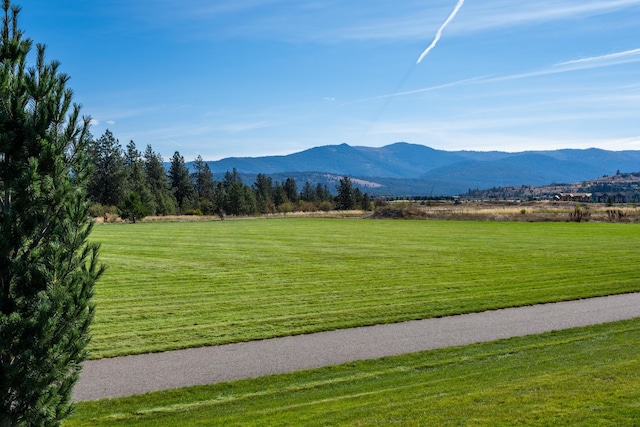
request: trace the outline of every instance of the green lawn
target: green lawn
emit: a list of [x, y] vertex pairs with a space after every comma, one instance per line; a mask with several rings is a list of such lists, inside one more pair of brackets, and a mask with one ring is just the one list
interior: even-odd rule
[[519, 425], [560, 426], [564, 425], [635, 426], [640, 424], [640, 319], [461, 347], [452, 348], [255, 379], [155, 393], [128, 398], [81, 403], [65, 426], [85, 425], [100, 426], [191, 426], [196, 425], [245, 426], [375, 426], [401, 425], [406, 426], [508, 426]]
[[102, 243], [101, 260], [110, 267], [97, 285], [96, 297], [97, 309], [90, 349], [94, 358], [216, 344], [381, 323], [640, 290], [640, 224], [559, 223], [519, 223], [357, 220], [319, 219], [260, 219], [254, 220], [181, 223], [146, 223], [96, 226], [91, 239]]

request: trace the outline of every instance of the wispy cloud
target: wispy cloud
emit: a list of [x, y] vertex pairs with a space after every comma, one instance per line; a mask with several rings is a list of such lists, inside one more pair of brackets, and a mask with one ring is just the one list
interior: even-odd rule
[[368, 97], [347, 102], [341, 105], [348, 105], [371, 101], [373, 100], [382, 99], [412, 95], [427, 92], [468, 84], [476, 82], [482, 82], [489, 79], [485, 76], [480, 76], [467, 79], [459, 80], [451, 82], [433, 86], [411, 90], [387, 94]]
[[[580, 19], [640, 7], [640, 0], [541, 0], [533, 2], [529, 0], [490, 0], [481, 2], [474, 2], [467, 4], [465, 14], [457, 19], [456, 25], [448, 30], [448, 34], [457, 36], [495, 29], [516, 28], [525, 25], [534, 25], [556, 21]], [[322, 32], [323, 37], [330, 37], [336, 40], [373, 40], [378, 39], [401, 40], [423, 40], [425, 36], [425, 27], [438, 27], [437, 17], [444, 6], [431, 3], [426, 7], [422, 1], [419, 5], [415, 3], [398, 11], [389, 11], [388, 16], [379, 16], [367, 21], [360, 21], [356, 19], [347, 26], [335, 26], [330, 33]]]
[[[123, 106], [119, 105], [115, 106], [106, 104], [108, 106], [100, 109], [96, 108], [92, 109], [96, 113], [92, 115], [101, 119], [95, 119], [98, 124], [103, 121], [108, 124], [112, 124], [116, 123], [116, 120], [122, 120], [151, 115], [163, 112], [179, 110], [184, 108], [184, 105], [164, 105], [142, 106], [141, 105]], [[106, 117], [112, 118], [108, 120], [103, 119]]]
[[266, 121], [252, 122], [245, 122], [227, 123], [220, 125], [214, 126], [212, 130], [218, 130], [233, 133], [237, 133], [260, 129], [273, 126], [273, 123], [265, 120]]
[[465, 33], [498, 28], [517, 27], [522, 25], [570, 19], [575, 19], [615, 12], [640, 6], [640, 0], [542, 0], [534, 2], [526, 0], [494, 0], [492, 1], [469, 5], [466, 17], [455, 30], [458, 32]]
[[[187, 7], [183, 0], [138, 0], [129, 6], [140, 19], [153, 26], [161, 26], [175, 31], [176, 27], [188, 27], [187, 34], [214, 38], [225, 37], [250, 39], [263, 38], [302, 42], [338, 43], [343, 41], [392, 40], [424, 40], [431, 29], [435, 30], [441, 27], [441, 20], [450, 10], [450, 1], [436, 0], [428, 2], [411, 0], [390, 3], [382, 0], [355, 0], [348, 2], [340, 2], [335, 0], [295, 2], [287, 0], [246, 0], [192, 1]], [[489, 0], [466, 5], [467, 12], [451, 30], [451, 34], [465, 34], [486, 30], [598, 15], [640, 6], [640, 0], [541, 0], [533, 2], [529, 0]], [[454, 12], [458, 11], [463, 2], [459, 1]], [[452, 13], [445, 25], [454, 17]]]

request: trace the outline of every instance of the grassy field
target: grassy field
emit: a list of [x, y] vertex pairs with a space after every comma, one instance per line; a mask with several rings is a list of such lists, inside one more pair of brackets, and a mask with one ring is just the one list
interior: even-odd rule
[[92, 330], [92, 358], [96, 358], [217, 344], [332, 329], [439, 316], [497, 308], [634, 291], [640, 291], [640, 224], [568, 223], [522, 223], [309, 219], [261, 219], [255, 220], [176, 223], [109, 224], [96, 226], [91, 239], [102, 243], [102, 261], [110, 267], [96, 287], [97, 314]]
[[461, 347], [446, 349], [229, 383], [169, 391], [128, 398], [81, 403], [65, 426], [191, 426], [196, 425], [289, 426], [363, 426], [386, 425], [421, 426], [433, 425], [504, 426], [522, 425], [551, 426], [574, 425], [637, 426], [640, 421], [640, 319]]

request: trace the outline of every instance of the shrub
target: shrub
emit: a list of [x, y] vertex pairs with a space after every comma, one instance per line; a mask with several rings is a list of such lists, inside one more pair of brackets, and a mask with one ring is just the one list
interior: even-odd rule
[[278, 206], [278, 211], [281, 213], [289, 213], [293, 211], [294, 209], [294, 204], [290, 202], [286, 202], [279, 205]]
[[90, 206], [89, 211], [91, 217], [95, 218], [99, 217], [103, 217], [105, 212], [105, 208], [102, 204], [98, 203], [95, 203]]
[[377, 207], [372, 217], [379, 219], [427, 219], [427, 213], [418, 207], [410, 203], [395, 203], [393, 204], [388, 204], [384, 206]]
[[313, 202], [303, 201], [304, 202], [299, 202], [295, 209], [298, 212], [315, 212], [318, 210], [318, 206], [314, 203]]
[[574, 209], [574, 211], [569, 214], [571, 222], [572, 221], [577, 222], [588, 221], [590, 218], [590, 212], [589, 212], [587, 207], [584, 207], [584, 208], [580, 205], [576, 205]]
[[609, 209], [606, 211], [608, 216], [609, 221], [616, 222], [622, 221], [626, 220], [626, 219], [628, 215], [623, 211], [619, 209]]
[[323, 201], [319, 204], [318, 208], [322, 211], [324, 212], [328, 212], [331, 211], [334, 207], [333, 203], [332, 203], [329, 201]]
[[376, 198], [374, 202], [374, 205], [376, 208], [381, 207], [389, 205], [388, 204], [387, 200], [384, 198]]
[[99, 203], [96, 203], [91, 206], [89, 210], [90, 214], [94, 218], [102, 218], [104, 223], [112, 223], [117, 222], [120, 218], [120, 213], [119, 209], [115, 206], [111, 206], [103, 205]]

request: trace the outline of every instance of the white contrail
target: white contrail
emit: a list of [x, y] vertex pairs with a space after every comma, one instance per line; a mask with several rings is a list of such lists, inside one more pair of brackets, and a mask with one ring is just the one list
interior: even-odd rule
[[615, 60], [619, 58], [639, 54], [640, 52], [640, 48], [629, 50], [626, 51], [609, 54], [599, 56], [591, 57], [563, 62], [556, 64], [556, 66], [562, 66], [580, 64], [595, 62], [604, 62], [610, 60]]
[[434, 39], [431, 43], [420, 56], [416, 63], [419, 64], [423, 59], [436, 45], [440, 39], [443, 31], [446, 26], [452, 21], [464, 3], [464, 0], [459, 0], [454, 9], [449, 16], [441, 26], [438, 30]]

